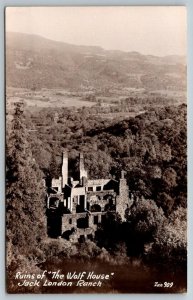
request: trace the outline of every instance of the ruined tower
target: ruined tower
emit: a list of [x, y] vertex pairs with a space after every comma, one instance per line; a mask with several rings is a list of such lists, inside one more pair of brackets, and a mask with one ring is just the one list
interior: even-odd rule
[[63, 152], [62, 161], [62, 188], [64, 188], [64, 187], [68, 182], [68, 152], [66, 148]]
[[84, 167], [84, 158], [83, 153], [80, 153], [79, 158], [79, 178], [82, 183], [83, 178], [87, 178], [87, 172]]
[[119, 190], [118, 195], [116, 201], [116, 213], [117, 211], [120, 215], [123, 221], [125, 220], [125, 210], [130, 206], [129, 199], [129, 189], [127, 183], [127, 182], [124, 176], [125, 172], [123, 171], [121, 171], [121, 177], [119, 181]]

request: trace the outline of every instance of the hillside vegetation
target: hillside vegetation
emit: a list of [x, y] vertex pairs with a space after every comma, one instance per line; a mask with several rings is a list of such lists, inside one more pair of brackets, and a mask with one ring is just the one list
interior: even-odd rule
[[71, 169], [76, 170], [78, 162], [77, 158], [79, 151], [84, 151], [85, 163], [89, 173], [90, 178], [96, 178], [107, 177], [110, 175], [119, 176], [121, 169], [127, 171], [127, 177], [130, 188], [140, 195], [153, 199], [168, 213], [175, 206], [179, 204], [184, 206], [186, 202], [186, 105], [175, 106], [152, 109], [136, 117], [121, 121], [117, 123], [113, 120], [105, 120], [98, 114], [92, 114], [90, 108], [84, 108], [77, 111], [64, 109], [59, 111], [54, 111], [44, 110], [29, 119], [28, 124], [29, 128], [32, 129], [31, 123], [35, 131], [31, 131], [30, 138], [34, 156], [43, 171], [47, 175], [53, 173], [50, 167], [54, 156], [54, 163], [57, 170], [58, 177], [61, 164], [61, 153], [64, 148], [68, 148], [71, 161]]
[[119, 90], [123, 88], [144, 88], [148, 90], [186, 90], [186, 63], [184, 57], [176, 56], [157, 57], [149, 55], [143, 55], [136, 52], [108, 51], [99, 47], [77, 46], [50, 40], [34, 35], [30, 35], [18, 33], [6, 33], [6, 74], [7, 86], [35, 89], [46, 88], [66, 88], [69, 90], [101, 90], [105, 92], [113, 90]]
[[[59, 292], [52, 288], [18, 286], [15, 277], [17, 271], [39, 274], [45, 270], [61, 270], [68, 273], [71, 267], [81, 271], [92, 269], [99, 273], [116, 268], [118, 276], [115, 280], [104, 286], [99, 292], [154, 292], [152, 285], [153, 280], [175, 282], [170, 292], [186, 292], [187, 229], [187, 109], [185, 96], [186, 90], [186, 66], [184, 58], [178, 56], [162, 57], [146, 56], [135, 52], [107, 51], [99, 47], [77, 46], [45, 39], [39, 36], [14, 33], [6, 33], [6, 78], [7, 88], [6, 125], [7, 153], [6, 161], [7, 181], [6, 219], [7, 223], [7, 288], [10, 293], [43, 292]], [[133, 200], [130, 208], [125, 211], [125, 220], [122, 221], [118, 213], [109, 211], [103, 224], [99, 225], [94, 241], [73, 244], [63, 239], [49, 239], [46, 232], [45, 191], [42, 180], [61, 176], [62, 153], [67, 147], [69, 156], [69, 175], [76, 179], [79, 166], [78, 152], [83, 152], [89, 179], [106, 178], [119, 179], [123, 169]], [[60, 289], [60, 293], [74, 292], [74, 289]], [[91, 292], [91, 289], [79, 288], [76, 292]]]

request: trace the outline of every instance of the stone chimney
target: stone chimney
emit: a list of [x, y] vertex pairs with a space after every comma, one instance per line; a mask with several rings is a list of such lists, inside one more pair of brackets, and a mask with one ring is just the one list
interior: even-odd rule
[[122, 170], [121, 173], [121, 179], [125, 179], [125, 171]]
[[84, 167], [84, 160], [83, 153], [80, 153], [79, 160], [79, 176], [80, 182], [82, 182], [82, 178], [85, 177], [87, 178], [87, 172]]
[[83, 176], [82, 179], [82, 185], [84, 188], [87, 184], [87, 177]]
[[63, 152], [62, 161], [62, 189], [68, 182], [68, 151], [66, 148]]
[[118, 212], [120, 214], [122, 221], [125, 221], [125, 210], [130, 206], [129, 199], [129, 188], [127, 184], [127, 180], [125, 178], [125, 171], [121, 171], [121, 177], [119, 181], [119, 192], [116, 198], [116, 212]]

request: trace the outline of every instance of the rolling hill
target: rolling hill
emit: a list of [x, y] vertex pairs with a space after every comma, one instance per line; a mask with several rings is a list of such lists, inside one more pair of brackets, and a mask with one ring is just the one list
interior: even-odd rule
[[108, 90], [115, 89], [120, 90], [123, 88], [143, 88], [147, 90], [167, 90], [184, 91], [186, 88], [186, 62], [184, 57], [178, 56], [174, 56], [158, 57], [150, 55], [143, 55], [137, 52], [126, 52], [115, 50], [105, 50], [100, 47], [86, 46], [79, 46], [50, 40], [36, 35], [8, 32], [6, 35], [6, 82], [8, 87], [17, 87], [34, 89], [47, 88], [64, 88], [71, 91], [98, 90]]

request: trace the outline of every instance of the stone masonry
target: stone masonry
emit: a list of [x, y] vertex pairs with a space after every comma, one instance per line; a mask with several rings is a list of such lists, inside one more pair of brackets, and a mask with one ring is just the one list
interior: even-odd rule
[[61, 177], [52, 179], [51, 186], [47, 187], [47, 221], [48, 235], [52, 237], [62, 237], [68, 240], [76, 242], [94, 238], [98, 225], [104, 221], [107, 211], [113, 211], [119, 213], [123, 221], [125, 218], [125, 210], [132, 205], [133, 201], [129, 196], [129, 189], [124, 175], [124, 171], [121, 172], [121, 177], [118, 181], [114, 179], [88, 179], [87, 172], [84, 167], [84, 158], [82, 153], [80, 153], [79, 180], [76, 181], [68, 177], [68, 155], [67, 150], [63, 152], [62, 167], [62, 172]]

